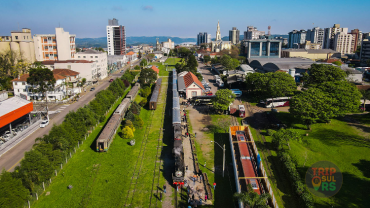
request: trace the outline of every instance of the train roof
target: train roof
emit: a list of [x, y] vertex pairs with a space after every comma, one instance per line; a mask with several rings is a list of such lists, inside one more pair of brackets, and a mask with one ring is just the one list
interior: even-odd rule
[[120, 114], [122, 113], [126, 106], [130, 104], [130, 99], [128, 98], [124, 98], [120, 105], [117, 107], [114, 113], [116, 114]]
[[131, 97], [138, 92], [139, 88], [140, 85], [136, 85], [136, 83], [133, 88], [132, 86], [132, 88], [126, 96], [127, 97], [131, 96], [129, 97]]
[[178, 94], [178, 92], [177, 91], [173, 91], [173, 97], [179, 97]]
[[179, 97], [173, 97], [173, 108], [176, 108], [180, 109]]
[[181, 124], [181, 118], [180, 109], [174, 108], [173, 107], [172, 118], [172, 123], [175, 124]]
[[108, 139], [112, 131], [115, 131], [115, 126], [117, 122], [120, 122], [121, 118], [122, 117], [118, 114], [113, 114], [109, 121], [108, 122], [99, 136], [97, 140], [98, 142], [102, 141], [106, 141], [106, 139]]
[[151, 97], [150, 102], [157, 102], [158, 100], [159, 95], [160, 91], [161, 84], [162, 82], [162, 78], [160, 78], [159, 80], [158, 78], [156, 85], [154, 89]]

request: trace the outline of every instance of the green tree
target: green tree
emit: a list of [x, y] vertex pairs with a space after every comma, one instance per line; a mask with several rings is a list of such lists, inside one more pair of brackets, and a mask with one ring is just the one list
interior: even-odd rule
[[122, 131], [122, 138], [125, 139], [132, 139], [134, 136], [133, 130], [128, 126], [125, 126]]
[[157, 81], [157, 74], [153, 69], [149, 68], [150, 69], [142, 69], [140, 73], [140, 76], [139, 81], [141, 85], [142, 86], [146, 85], [149, 86], [155, 82], [156, 79]]
[[341, 66], [343, 64], [339, 61], [335, 61], [332, 63], [338, 66]]
[[281, 150], [285, 147], [283, 146], [288, 146], [289, 150], [291, 149], [289, 144], [290, 140], [295, 140], [299, 142], [301, 142], [301, 135], [297, 132], [291, 129], [281, 129], [277, 131], [272, 135], [272, 142], [277, 146], [279, 150]]
[[29, 191], [22, 185], [22, 181], [20, 179], [14, 178], [12, 177], [11, 173], [7, 172], [4, 169], [0, 177], [0, 207], [23, 207], [25, 202], [29, 199]]
[[43, 97], [45, 97], [47, 91], [51, 91], [54, 90], [54, 86], [56, 82], [56, 81], [51, 70], [45, 67], [41, 66], [37, 66], [36, 68], [30, 68], [29, 75], [27, 79], [27, 83], [33, 86], [31, 90], [35, 93], [41, 93]]
[[141, 59], [142, 55], [141, 51], [139, 51], [138, 56], [139, 59]]
[[142, 97], [147, 98], [151, 93], [151, 88], [147, 86], [144, 87], [140, 89], [140, 93]]
[[133, 123], [136, 128], [142, 128], [144, 126], [144, 122], [140, 117], [139, 115], [134, 115], [134, 119]]
[[241, 64], [246, 63], [246, 57], [242, 56], [238, 56], [237, 58]]
[[267, 78], [266, 89], [266, 97], [272, 98], [279, 97], [292, 96], [297, 89], [295, 81], [293, 77], [288, 74], [284, 72], [273, 72], [275, 73], [269, 72], [271, 73], [266, 73], [265, 75]]
[[148, 63], [146, 59], [144, 59], [140, 62], [140, 66], [143, 67], [147, 65]]
[[140, 70], [141, 69], [140, 66], [136, 65], [135, 64], [134, 70]]
[[205, 55], [203, 59], [204, 63], [207, 63], [211, 61], [211, 60], [210, 56], [206, 55]]
[[363, 111], [365, 111], [365, 106], [366, 100], [370, 100], [370, 90], [360, 90], [361, 96], [362, 94], [363, 104]]
[[229, 105], [233, 102], [236, 96], [235, 95], [231, 90], [227, 89], [221, 89], [216, 92], [216, 96], [212, 101], [214, 109], [220, 113], [228, 109]]
[[230, 66], [231, 66], [232, 58], [228, 55], [223, 55], [220, 60], [220, 63], [224, 66], [226, 70], [232, 70]]
[[268, 201], [266, 200], [271, 199], [271, 195], [269, 193], [265, 193], [260, 195], [258, 193], [254, 192], [252, 187], [251, 184], [248, 184], [247, 190], [249, 190], [247, 192], [237, 193], [234, 194], [234, 198], [243, 202], [244, 206], [246, 206], [250, 208], [267, 208], [271, 207], [267, 204]]
[[313, 87], [317, 85], [319, 85], [325, 82], [332, 81], [336, 81], [345, 80], [346, 76], [347, 76], [345, 72], [339, 68], [335, 66], [323, 64], [313, 64], [312, 63], [311, 68], [308, 69], [309, 73], [310, 74], [304, 73], [303, 77], [304, 87]]
[[148, 61], [149, 62], [154, 59], [155, 55], [153, 54], [148, 54], [146, 57]]
[[128, 120], [125, 120], [124, 125], [124, 127], [128, 126], [129, 127], [133, 130], [134, 133], [135, 131], [135, 129], [133, 124], [132, 121]]
[[327, 120], [334, 117], [338, 109], [334, 106], [332, 104], [334, 101], [323, 92], [319, 89], [315, 88], [309, 88], [309, 89], [298, 94], [291, 98], [290, 103], [290, 108], [289, 110], [292, 115], [306, 125], [309, 130], [311, 129], [311, 125], [319, 120]]
[[217, 58], [219, 57], [215, 57], [211, 59], [211, 64], [216, 64], [220, 62], [221, 61]]

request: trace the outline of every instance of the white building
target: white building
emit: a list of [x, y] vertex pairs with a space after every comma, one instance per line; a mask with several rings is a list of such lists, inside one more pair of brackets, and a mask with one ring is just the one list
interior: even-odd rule
[[265, 35], [265, 32], [263, 31], [258, 31], [256, 27], [250, 26], [248, 26], [247, 29], [248, 30], [244, 32], [244, 40], [255, 40], [259, 39], [259, 36], [264, 35]]
[[348, 28], [340, 28], [340, 24], [333, 24], [335, 25], [331, 28], [325, 28], [324, 31], [323, 48], [324, 49], [331, 49], [335, 50], [334, 47], [334, 43], [336, 34], [340, 32], [347, 33], [348, 33]]
[[126, 44], [125, 27], [121, 25], [118, 24], [118, 20], [114, 18], [112, 20], [108, 19], [108, 26], [106, 27], [107, 31], [107, 39], [108, 55], [124, 55], [126, 52]]
[[97, 67], [97, 63], [93, 61], [81, 60], [67, 60], [65, 61], [43, 61], [42, 64], [46, 66], [48, 68], [52, 70], [57, 69], [69, 69], [80, 73], [80, 79], [85, 78], [87, 82], [95, 82], [99, 80], [98, 72]]
[[353, 35], [352, 34], [348, 34], [344, 32], [340, 32], [335, 35], [334, 44], [334, 50], [341, 53], [342, 54], [347, 54], [351, 53], [352, 45], [351, 47]]
[[108, 63], [107, 57], [107, 53], [90, 49], [83, 52], [76, 53], [75, 58], [77, 60], [83, 60], [92, 61], [96, 63], [97, 70], [98, 72], [98, 79], [103, 79], [107, 77], [108, 76], [107, 61]]
[[220, 27], [219, 22], [218, 22], [216, 34], [216, 37], [215, 41], [212, 41], [211, 47], [212, 52], [219, 52], [225, 49], [231, 50], [231, 42], [229, 41], [223, 41], [221, 38]]
[[169, 38], [167, 42], [162, 42], [162, 47], [172, 49], [174, 49], [174, 44], [175, 46], [174, 42], [170, 41], [172, 40], [170, 39]]
[[34, 35], [34, 46], [36, 59], [37, 61], [58, 60], [66, 60], [73, 59], [75, 55], [76, 51], [75, 44], [75, 39], [76, 35], [70, 35], [69, 32], [64, 31], [63, 28], [55, 28], [55, 34], [38, 34]]

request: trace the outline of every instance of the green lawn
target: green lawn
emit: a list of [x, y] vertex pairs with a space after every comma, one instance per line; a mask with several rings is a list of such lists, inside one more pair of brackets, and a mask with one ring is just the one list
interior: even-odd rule
[[[159, 75], [160, 76], [169, 76], [169, 72], [173, 70], [172, 69], [176, 68], [175, 67], [176, 63], [179, 63], [181, 59], [182, 58], [169, 58], [162, 64], [163, 63], [154, 62], [149, 64], [158, 66], [159, 70], [160, 70]], [[166, 70], [166, 65], [164, 64], [168, 64], [167, 71]]]
[[[298, 130], [303, 136], [302, 144], [295, 141], [290, 141], [291, 151], [287, 150], [297, 162], [297, 168], [301, 176], [302, 180], [304, 180], [306, 172], [310, 165], [314, 164], [315, 162], [324, 160], [332, 162], [339, 167], [343, 174], [344, 182], [338, 194], [330, 198], [322, 198], [314, 197], [316, 205], [316, 207], [328, 207], [334, 205], [334, 207], [368, 207], [370, 203], [370, 188], [370, 156], [369, 151], [370, 145], [370, 141], [362, 135], [370, 132], [369, 128], [361, 128], [355, 125], [350, 125], [346, 122], [334, 119], [328, 124], [322, 123], [314, 124], [311, 131], [305, 130], [305, 126], [297, 123], [295, 119], [288, 113], [281, 112], [277, 114], [278, 118], [290, 127]], [[281, 174], [274, 174], [278, 181], [277, 187], [282, 190], [283, 186], [279, 182], [285, 179]], [[271, 141], [271, 137], [266, 136], [267, 143]], [[272, 144], [268, 144], [269, 150], [273, 150]], [[287, 200], [283, 197], [286, 207], [292, 207], [287, 205]], [[277, 154], [272, 151], [273, 157]], [[307, 132], [309, 136], [305, 136]]]
[[[212, 190], [214, 207], [226, 208], [229, 207], [234, 207], [233, 200], [233, 195], [236, 189], [235, 184], [233, 169], [229, 164], [232, 164], [232, 160], [230, 151], [229, 134], [220, 129], [216, 129], [209, 132], [204, 132], [204, 136], [201, 140], [207, 140], [206, 144], [209, 145], [210, 151], [206, 152], [201, 151], [201, 145], [195, 140], [195, 145], [197, 150], [197, 154], [200, 168], [203, 172], [207, 173], [209, 181], [212, 187], [213, 181], [217, 183], [216, 190]], [[230, 120], [230, 116], [226, 115], [211, 115], [211, 125], [217, 125], [219, 119]], [[225, 144], [226, 154], [226, 164], [224, 177], [222, 177], [223, 155], [223, 150], [216, 144], [210, 141], [214, 141], [221, 145]], [[189, 130], [191, 134], [193, 134], [193, 130], [191, 125], [189, 121]], [[206, 161], [206, 167], [203, 166]], [[189, 115], [189, 112], [186, 113]]]
[[[123, 207], [126, 205], [130, 207], [149, 207], [150, 202], [152, 207], [157, 206], [161, 206], [160, 202], [156, 200], [155, 196], [157, 192], [157, 184], [162, 184], [166, 181], [161, 171], [160, 167], [163, 162], [159, 163], [161, 154], [159, 147], [166, 146], [162, 141], [158, 142], [159, 136], [159, 129], [163, 127], [163, 108], [167, 93], [160, 93], [160, 101], [157, 106], [157, 110], [152, 111], [142, 108], [140, 116], [144, 122], [144, 127], [135, 131], [135, 137], [136, 143], [133, 147], [129, 145], [129, 140], [123, 139], [119, 137], [121, 131], [120, 127], [108, 152], [102, 153], [95, 152], [94, 140], [105, 123], [101, 123], [78, 150], [76, 154], [70, 160], [53, 180], [53, 182], [32, 206], [35, 207]], [[162, 89], [167, 90], [167, 77], [162, 81]], [[70, 190], [67, 188], [68, 184], [74, 187]], [[50, 192], [50, 196], [45, 196], [45, 192]], [[147, 128], [149, 124], [151, 127]]]

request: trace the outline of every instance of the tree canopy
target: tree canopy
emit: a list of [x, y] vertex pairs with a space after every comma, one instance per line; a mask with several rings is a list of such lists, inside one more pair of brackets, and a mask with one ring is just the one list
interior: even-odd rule
[[228, 55], [223, 55], [220, 60], [220, 63], [224, 66], [226, 70], [233, 70], [237, 67], [239, 66], [239, 61], [236, 59], [232, 58]]
[[0, 177], [0, 207], [23, 207], [25, 202], [29, 199], [29, 191], [22, 185], [22, 181], [20, 179], [14, 178], [12, 177], [11, 173], [7, 172], [3, 170]]
[[143, 69], [142, 69], [140, 73], [140, 77], [139, 81], [141, 85], [142, 86], [146, 85], [149, 86], [155, 82], [156, 79], [157, 81], [157, 74], [153, 69], [149, 68], [145, 68]]
[[128, 126], [125, 126], [122, 131], [122, 138], [125, 139], [132, 139], [134, 136], [133, 130]]
[[233, 102], [236, 96], [230, 89], [221, 89], [216, 92], [216, 96], [212, 101], [214, 109], [220, 113], [228, 109], [229, 105]]
[[47, 91], [51, 91], [54, 90], [54, 86], [56, 82], [52, 71], [49, 69], [45, 67], [41, 66], [37, 66], [36, 68], [30, 68], [29, 72], [29, 76], [27, 79], [27, 83], [35, 87], [32, 87], [32, 91], [36, 93], [40, 93], [44, 96]]
[[211, 60], [210, 56], [206, 55], [203, 57], [203, 61], [206, 63], [210, 62]]
[[271, 207], [267, 204], [267, 200], [271, 198], [271, 195], [268, 193], [264, 193], [260, 195], [258, 193], [254, 192], [252, 187], [249, 183], [247, 188], [248, 192], [236, 193], [234, 194], [234, 198], [243, 202], [244, 206], [248, 206], [250, 208], [267, 208]]
[[295, 140], [300, 142], [301, 140], [301, 136], [298, 132], [291, 129], [280, 129], [272, 135], [272, 142], [279, 148], [277, 149], [282, 149], [285, 147], [283, 146], [288, 146], [289, 150], [291, 149], [289, 144], [290, 140]]
[[146, 61], [148, 60], [144, 59], [140, 62], [140, 66], [144, 67], [145, 66], [149, 63]]
[[310, 74], [304, 73], [303, 77], [304, 87], [315, 87], [313, 86], [319, 85], [325, 82], [332, 81], [338, 81], [345, 80], [346, 76], [347, 76], [345, 72], [339, 68], [335, 66], [323, 64], [313, 64], [312, 63], [311, 68], [308, 69], [309, 73]]

